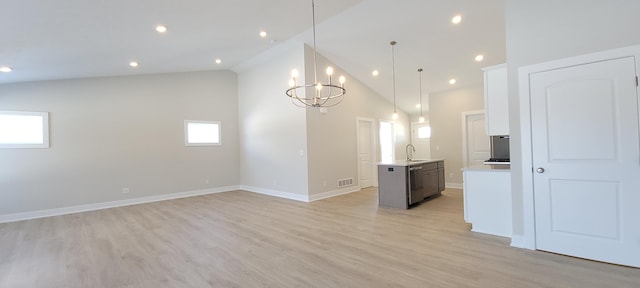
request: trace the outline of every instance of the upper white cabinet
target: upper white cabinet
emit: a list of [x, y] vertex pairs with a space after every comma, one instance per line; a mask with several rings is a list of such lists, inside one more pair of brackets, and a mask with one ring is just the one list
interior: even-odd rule
[[507, 90], [507, 68], [506, 64], [497, 65], [483, 68], [484, 76], [484, 92], [486, 128], [487, 134], [491, 136], [498, 135], [509, 135], [508, 91]]

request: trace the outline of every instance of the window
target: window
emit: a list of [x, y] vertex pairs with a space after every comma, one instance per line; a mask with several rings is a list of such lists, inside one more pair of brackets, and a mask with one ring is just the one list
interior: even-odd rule
[[425, 139], [430, 138], [431, 134], [431, 130], [430, 126], [423, 126], [418, 128], [418, 138], [421, 139]]
[[48, 112], [5, 111], [0, 110], [0, 148], [49, 148], [49, 141]]
[[221, 123], [218, 121], [199, 121], [185, 120], [185, 146], [204, 146], [221, 145]]

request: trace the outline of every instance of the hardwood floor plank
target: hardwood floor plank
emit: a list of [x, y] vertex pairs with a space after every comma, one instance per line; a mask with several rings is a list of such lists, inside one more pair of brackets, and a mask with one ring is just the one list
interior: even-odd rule
[[308, 203], [294, 201], [241, 191], [229, 192], [17, 222], [0, 224], [0, 287], [376, 287], [640, 287], [640, 270], [542, 252], [511, 248], [508, 239], [471, 232], [470, 226], [463, 221], [461, 190], [450, 189], [438, 197], [409, 210], [378, 208], [377, 203], [377, 190], [370, 188], [359, 192]]

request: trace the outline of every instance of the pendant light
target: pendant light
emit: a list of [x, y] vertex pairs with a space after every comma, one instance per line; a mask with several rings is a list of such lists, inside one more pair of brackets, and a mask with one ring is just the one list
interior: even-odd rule
[[[339, 85], [332, 82], [333, 67], [329, 67], [325, 70], [328, 77], [328, 83], [322, 83], [317, 81], [317, 60], [316, 37], [315, 12], [315, 1], [311, 0], [312, 13], [314, 61], [314, 82], [309, 84], [299, 84], [295, 81], [298, 76], [298, 71], [294, 69], [291, 74], [292, 78], [289, 82], [289, 89], [286, 90], [285, 94], [291, 98], [292, 103], [297, 106], [305, 108], [314, 107], [330, 107], [339, 104], [343, 99], [346, 92], [344, 87], [345, 77], [340, 75], [339, 80]], [[306, 96], [305, 89], [307, 88], [314, 88], [313, 97], [309, 96]], [[302, 90], [302, 97], [297, 91]]]
[[420, 83], [419, 87], [419, 98], [420, 112], [419, 123], [424, 123], [425, 120], [423, 116], [423, 112], [422, 93], [422, 73], [423, 69], [421, 68], [420, 67], [417, 71], [419, 72], [419, 79]]
[[398, 43], [395, 41], [391, 41], [390, 43], [392, 50], [392, 71], [393, 91], [393, 97], [394, 111], [392, 117], [393, 120], [397, 120], [398, 116], [396, 108], [396, 93], [395, 74], [395, 57], [394, 46]]

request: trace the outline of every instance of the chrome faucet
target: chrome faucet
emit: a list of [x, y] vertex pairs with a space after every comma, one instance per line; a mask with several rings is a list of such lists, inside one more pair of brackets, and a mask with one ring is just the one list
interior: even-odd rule
[[[407, 161], [411, 161], [412, 159], [412, 154], [415, 153], [415, 149], [414, 145], [410, 144], [408, 144], [405, 149], [406, 150], [407, 160]], [[412, 148], [413, 152], [413, 153], [411, 153], [410, 152], [409, 148]]]

